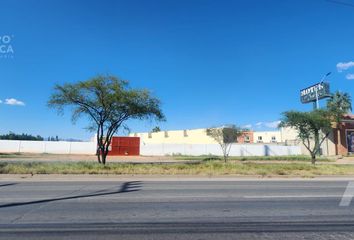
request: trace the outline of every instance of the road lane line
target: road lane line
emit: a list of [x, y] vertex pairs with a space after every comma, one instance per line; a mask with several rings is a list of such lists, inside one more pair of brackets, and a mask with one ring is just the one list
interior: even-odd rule
[[340, 198], [343, 196], [341, 195], [272, 195], [270, 196], [244, 196], [244, 198], [253, 199], [264, 199], [281, 198]]

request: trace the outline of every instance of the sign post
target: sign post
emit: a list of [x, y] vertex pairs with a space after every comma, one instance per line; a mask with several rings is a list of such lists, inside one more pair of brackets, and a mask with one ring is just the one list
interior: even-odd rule
[[[323, 81], [325, 77], [329, 75], [331, 73], [327, 73], [322, 79], [321, 82], [317, 83], [316, 84], [301, 90], [300, 93], [300, 99], [302, 103], [308, 103], [313, 102], [313, 106], [314, 110], [319, 109], [319, 100], [322, 99], [326, 98], [331, 97], [329, 83]], [[318, 138], [319, 140], [319, 135], [315, 136], [315, 144], [318, 146], [316, 147], [320, 148]], [[320, 149], [318, 149], [317, 153], [318, 155]]]

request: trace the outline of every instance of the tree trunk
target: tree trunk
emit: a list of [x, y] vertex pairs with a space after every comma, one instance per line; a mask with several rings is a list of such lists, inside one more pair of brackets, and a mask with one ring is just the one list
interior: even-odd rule
[[340, 130], [340, 126], [338, 126], [337, 129], [337, 155], [339, 155], [339, 151], [341, 144], [341, 137]]
[[315, 146], [314, 153], [315, 157], [316, 155], [320, 156], [320, 145], [319, 138], [319, 134], [318, 130], [315, 134]]
[[225, 164], [227, 161], [227, 151], [226, 146], [223, 146], [222, 150], [223, 148], [224, 162]]
[[106, 163], [107, 152], [104, 151], [102, 155], [102, 164], [105, 165]]
[[314, 166], [316, 162], [316, 153], [311, 153], [311, 162]]
[[96, 154], [98, 161], [98, 163], [101, 163], [101, 152], [99, 147], [97, 147]]

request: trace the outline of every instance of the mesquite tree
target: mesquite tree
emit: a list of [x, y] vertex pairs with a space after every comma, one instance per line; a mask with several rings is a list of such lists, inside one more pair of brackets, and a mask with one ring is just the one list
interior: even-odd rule
[[330, 113], [325, 110], [315, 110], [310, 112], [288, 111], [283, 113], [283, 118], [279, 126], [280, 127], [291, 127], [298, 131], [298, 136], [301, 140], [303, 144], [310, 153], [312, 165], [316, 163], [316, 154], [319, 153], [320, 147], [323, 142], [328, 136], [332, 130], [331, 124]]
[[232, 146], [232, 144], [237, 142], [237, 138], [242, 135], [243, 131], [246, 131], [234, 125], [230, 125], [228, 126], [209, 128], [206, 131], [207, 135], [208, 135], [214, 139], [220, 146], [222, 150], [224, 161], [226, 163], [228, 159], [230, 150]]
[[97, 155], [99, 163], [105, 164], [112, 137], [120, 128], [127, 128], [125, 122], [129, 119], [142, 119], [153, 118], [157, 120], [164, 120], [164, 116], [160, 108], [160, 101], [156, 98], [152, 96], [148, 90], [143, 90], [131, 89], [128, 82], [121, 80], [115, 76], [105, 75], [99, 75], [89, 80], [71, 84], [56, 85], [48, 103], [49, 107], [55, 108], [62, 114], [65, 107], [71, 107], [72, 111], [72, 120], [75, 122], [79, 117], [84, 116], [91, 120], [88, 129], [95, 131], [97, 136]]

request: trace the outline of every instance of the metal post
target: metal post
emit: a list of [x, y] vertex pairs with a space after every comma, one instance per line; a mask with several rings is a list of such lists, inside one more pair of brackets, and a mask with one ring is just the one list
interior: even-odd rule
[[318, 92], [317, 88], [315, 88], [316, 98], [316, 109], [319, 109], [319, 105]]

